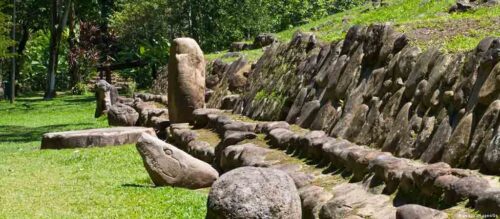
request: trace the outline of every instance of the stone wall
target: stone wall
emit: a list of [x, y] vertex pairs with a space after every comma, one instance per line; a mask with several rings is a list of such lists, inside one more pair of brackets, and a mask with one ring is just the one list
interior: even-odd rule
[[296, 33], [289, 44], [273, 44], [247, 74], [248, 80], [233, 111], [258, 120], [285, 120], [313, 130], [323, 130], [331, 136], [391, 152], [397, 156], [433, 163], [443, 161], [454, 167], [479, 169], [487, 173], [500, 174], [499, 118], [500, 98], [500, 38], [485, 38], [473, 51], [456, 54], [447, 54], [434, 47], [424, 51], [408, 42], [407, 38], [384, 25], [374, 25], [367, 27], [354, 26], [348, 32], [344, 41], [321, 45], [312, 34]]

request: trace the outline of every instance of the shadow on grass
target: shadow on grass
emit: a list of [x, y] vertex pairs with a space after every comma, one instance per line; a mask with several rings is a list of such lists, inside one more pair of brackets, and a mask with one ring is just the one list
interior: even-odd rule
[[64, 99], [63, 101], [69, 103], [83, 103], [94, 102], [96, 101], [95, 97], [91, 96], [84, 96], [86, 97], [81, 97], [68, 99]]
[[77, 124], [69, 124], [53, 125], [36, 127], [16, 126], [12, 126], [6, 125], [0, 126], [0, 144], [10, 142], [25, 142], [40, 141], [43, 134], [51, 132], [55, 132], [70, 129], [67, 127], [89, 126], [94, 124], [91, 123], [81, 123]]
[[130, 188], [158, 188], [152, 185], [147, 185], [131, 184], [123, 184], [120, 186]]

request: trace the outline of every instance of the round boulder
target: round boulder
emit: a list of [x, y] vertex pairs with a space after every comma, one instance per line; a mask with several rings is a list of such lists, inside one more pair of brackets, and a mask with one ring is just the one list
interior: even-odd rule
[[110, 126], [135, 126], [139, 118], [139, 113], [133, 108], [127, 105], [119, 103], [118, 103], [110, 107], [108, 114], [108, 122]]
[[268, 168], [246, 167], [242, 167], [231, 171], [221, 176], [213, 185], [208, 197], [207, 210], [207, 218], [228, 219], [279, 218], [288, 218], [290, 219], [301, 218], [301, 201], [293, 180], [289, 175], [280, 170]]

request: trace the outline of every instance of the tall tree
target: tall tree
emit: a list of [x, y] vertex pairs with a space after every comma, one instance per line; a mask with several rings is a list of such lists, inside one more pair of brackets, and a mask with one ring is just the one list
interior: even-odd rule
[[56, 92], [55, 88], [57, 67], [58, 61], [59, 51], [59, 47], [61, 40], [63, 31], [66, 25], [71, 7], [70, 7], [72, 0], [52, 0], [51, 7], [51, 14], [50, 31], [51, 35], [49, 49], [49, 62], [47, 78], [47, 86], [44, 98], [46, 100], [52, 99], [56, 96]]

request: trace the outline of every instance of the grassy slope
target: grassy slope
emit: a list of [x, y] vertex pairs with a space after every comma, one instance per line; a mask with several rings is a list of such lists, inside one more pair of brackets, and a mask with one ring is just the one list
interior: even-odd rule
[[[290, 40], [294, 32], [299, 30], [307, 32], [313, 32], [322, 42], [329, 42], [341, 40], [352, 25], [369, 25], [373, 23], [390, 23], [395, 26], [398, 31], [405, 33], [412, 39], [414, 43], [422, 47], [437, 46], [441, 48], [445, 51], [453, 52], [466, 51], [475, 47], [481, 39], [487, 36], [500, 36], [500, 6], [490, 7], [483, 7], [471, 12], [449, 14], [447, 11], [456, 0], [384, 0], [390, 5], [375, 9], [369, 4], [364, 5], [341, 13], [335, 14], [307, 24], [275, 34], [280, 40], [285, 42]], [[256, 60], [262, 52], [260, 49], [258, 50], [246, 51], [242, 52], [248, 55], [251, 60]], [[222, 56], [224, 53], [218, 54], [208, 54], [206, 59], [211, 60]]]
[[91, 149], [52, 150], [40, 151], [39, 149], [41, 135], [46, 132], [106, 127], [107, 123], [105, 119], [93, 119], [94, 103], [93, 97], [78, 96], [74, 97], [62, 96], [53, 101], [45, 102], [35, 98], [22, 98], [13, 106], [4, 101], [0, 103], [0, 218], [163, 218], [203, 218], [205, 213], [206, 192], [173, 188], [153, 188], [142, 164], [142, 160], [133, 145]]

